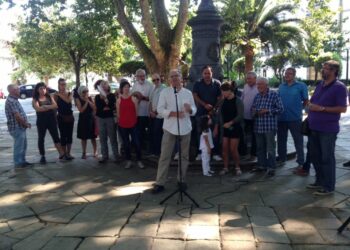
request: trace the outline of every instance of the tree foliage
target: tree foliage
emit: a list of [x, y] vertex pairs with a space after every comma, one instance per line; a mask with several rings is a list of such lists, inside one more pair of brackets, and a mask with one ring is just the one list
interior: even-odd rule
[[[159, 0], [155, 1], [147, 0], [138, 1], [134, 0], [112, 0], [114, 4], [117, 15], [117, 19], [125, 33], [134, 44], [144, 61], [146, 66], [151, 73], [155, 72], [166, 73], [171, 69], [178, 66], [181, 53], [182, 39], [188, 19], [189, 9], [189, 0], [185, 0], [171, 1], [177, 6], [175, 14], [166, 9], [165, 0]], [[145, 36], [142, 36], [136, 26], [137, 22]]]
[[307, 35], [307, 50], [305, 57], [307, 62], [307, 66], [311, 66], [315, 68], [315, 81], [317, 80], [320, 67], [319, 68], [320, 62], [325, 62], [325, 58], [331, 58], [328, 56], [335, 52], [339, 53], [340, 49], [344, 46], [344, 39], [339, 29], [339, 25], [337, 22], [335, 13], [330, 8], [330, 0], [309, 0], [307, 6], [307, 13], [306, 17], [302, 21], [302, 28], [306, 31]]
[[[106, 62], [104, 67], [110, 63], [112, 69], [114, 62], [114, 57], [109, 55], [115, 54], [115, 42], [118, 35], [117, 23], [113, 18], [114, 14], [112, 7], [109, 1], [99, 0], [101, 1], [77, 0], [70, 6], [63, 0], [57, 1], [46, 0], [42, 1], [29, 1], [28, 4], [23, 6], [28, 12], [25, 22], [20, 24], [23, 28], [23, 32], [19, 33], [18, 40], [14, 44], [18, 56], [24, 61], [30, 56], [35, 57], [38, 62], [38, 67], [30, 69], [39, 73], [40, 68], [44, 69], [49, 68], [55, 72], [54, 63], [57, 61], [58, 66], [70, 65], [76, 75], [76, 85], [80, 86], [80, 72], [82, 65], [82, 60], [87, 59], [87, 63], [92, 67], [98, 64], [102, 61]], [[28, 46], [30, 42], [30, 37], [34, 37], [34, 41], [43, 46], [38, 48], [35, 46]], [[20, 47], [25, 48], [25, 50], [18, 51]], [[32, 68], [32, 63], [28, 65]], [[29, 37], [28, 31], [31, 35]]]
[[303, 40], [302, 31], [297, 25], [299, 20], [291, 16], [297, 6], [290, 4], [279, 4], [275, 1], [271, 0], [221, 0], [224, 4], [223, 14], [227, 24], [224, 29], [225, 36], [225, 40], [231, 42], [241, 50], [245, 57], [245, 72], [253, 70], [253, 62], [254, 56], [260, 48], [271, 49], [275, 51], [301, 45]]

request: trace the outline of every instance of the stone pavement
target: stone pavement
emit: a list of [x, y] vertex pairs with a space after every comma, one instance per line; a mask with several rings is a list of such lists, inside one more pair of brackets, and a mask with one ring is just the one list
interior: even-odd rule
[[[178, 196], [174, 197], [162, 206], [158, 204], [165, 196], [174, 190], [176, 182], [175, 176], [176, 168], [171, 168], [165, 193], [153, 196], [150, 192], [156, 173], [156, 166], [149, 163], [146, 169], [124, 169], [122, 165], [111, 162], [99, 168], [96, 158], [90, 157], [86, 160], [80, 159], [80, 142], [75, 140], [73, 150], [76, 159], [70, 162], [56, 162], [57, 154], [48, 135], [46, 141], [47, 157], [50, 163], [44, 166], [38, 165], [31, 169], [14, 171], [12, 167], [12, 140], [6, 132], [0, 136], [0, 249], [65, 249], [119, 249], [188, 249], [212, 250], [247, 249], [350, 249], [350, 232], [348, 228], [340, 235], [335, 231], [350, 215], [350, 169], [342, 167], [342, 163], [350, 156], [350, 136], [347, 132], [350, 121], [350, 115], [345, 115], [342, 119], [342, 128], [337, 144], [337, 185], [335, 195], [326, 197], [316, 198], [304, 186], [314, 181], [313, 173], [308, 177], [293, 176], [291, 169], [297, 165], [292, 159], [285, 166], [278, 168], [275, 178], [266, 178], [260, 174], [253, 174], [246, 171], [239, 179], [231, 175], [210, 177], [203, 177], [199, 168], [195, 167], [190, 168], [187, 181], [189, 185], [188, 191], [201, 206], [196, 208], [186, 199], [177, 205]], [[36, 129], [32, 128], [28, 133], [28, 161], [38, 162], [37, 139]]]

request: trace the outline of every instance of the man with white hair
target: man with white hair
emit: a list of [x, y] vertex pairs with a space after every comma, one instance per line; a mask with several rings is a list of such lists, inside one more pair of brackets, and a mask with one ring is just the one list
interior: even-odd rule
[[253, 133], [254, 121], [251, 113], [251, 109], [254, 99], [258, 92], [257, 88], [256, 79], [257, 81], [257, 76], [255, 72], [251, 71], [246, 74], [246, 78], [245, 79], [246, 83], [244, 86], [241, 99], [242, 99], [244, 106], [244, 136], [242, 136], [242, 141], [244, 145], [241, 153], [245, 154], [249, 153], [247, 151], [246, 145], [249, 141], [251, 146], [250, 149], [250, 159], [254, 161], [256, 154], [256, 140], [254, 132]]
[[[161, 153], [158, 165], [157, 178], [152, 193], [155, 194], [163, 191], [167, 176], [172, 153], [176, 142], [177, 136], [180, 136], [181, 144], [181, 157], [182, 177], [178, 171], [178, 181], [182, 186], [183, 189], [186, 185], [184, 183], [189, 161], [189, 150], [192, 127], [190, 117], [196, 115], [196, 108], [192, 94], [188, 89], [183, 88], [182, 84], [181, 73], [177, 70], [171, 70], [169, 75], [170, 87], [166, 88], [161, 92], [157, 108], [158, 113], [164, 118], [163, 129], [164, 133], [162, 138]], [[177, 111], [175, 95], [177, 96], [178, 106], [178, 114]], [[179, 129], [178, 126], [177, 119], [179, 119]]]
[[146, 139], [150, 139], [149, 136], [150, 125], [149, 122], [149, 103], [150, 99], [149, 98], [153, 89], [153, 85], [148, 81], [146, 79], [146, 72], [142, 69], [138, 69], [135, 74], [136, 76], [136, 81], [132, 88], [133, 97], [134, 95], [139, 101], [137, 113], [138, 118], [137, 122], [137, 126], [140, 136], [140, 142], [142, 146], [144, 144]]
[[251, 111], [254, 118], [254, 130], [256, 138], [257, 148], [258, 170], [262, 170], [267, 171], [268, 176], [274, 176], [276, 163], [275, 161], [276, 155], [275, 151], [276, 147], [275, 137], [277, 132], [277, 123], [278, 115], [283, 112], [283, 105], [279, 95], [268, 87], [268, 80], [262, 77], [258, 77], [256, 83], [257, 81], [257, 88], [259, 92], [254, 99]]
[[18, 86], [14, 84], [10, 84], [7, 88], [9, 95], [6, 101], [5, 106], [5, 114], [6, 112], [8, 130], [10, 134], [14, 140], [14, 150], [13, 154], [14, 166], [16, 169], [21, 168], [25, 168], [30, 166], [34, 164], [32, 164], [27, 162], [25, 158], [26, 156], [27, 144], [26, 129], [31, 128], [31, 124], [28, 121], [25, 113], [21, 105], [18, 100], [20, 93]]

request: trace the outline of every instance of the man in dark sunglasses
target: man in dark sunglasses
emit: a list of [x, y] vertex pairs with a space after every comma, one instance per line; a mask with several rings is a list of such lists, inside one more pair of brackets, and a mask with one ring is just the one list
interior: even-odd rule
[[152, 75], [152, 81], [154, 85], [154, 87], [151, 93], [149, 98], [150, 102], [149, 108], [150, 118], [151, 143], [151, 151], [152, 155], [159, 156], [160, 154], [161, 147], [161, 143], [163, 132], [162, 128], [163, 124], [163, 117], [158, 114], [157, 109], [159, 98], [161, 92], [165, 87], [164, 83], [162, 85], [160, 74], [156, 73]]

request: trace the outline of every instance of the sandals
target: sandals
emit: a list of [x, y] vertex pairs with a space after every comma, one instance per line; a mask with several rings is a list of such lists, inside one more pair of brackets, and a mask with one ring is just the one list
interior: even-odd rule
[[235, 168], [236, 176], [238, 176], [242, 175], [242, 172], [240, 168]]
[[80, 158], [84, 159], [88, 158], [86, 157], [86, 153], [82, 153], [82, 157]]
[[228, 169], [224, 168], [219, 172], [219, 175], [225, 175], [230, 171]]

